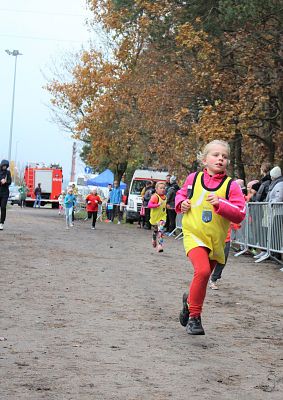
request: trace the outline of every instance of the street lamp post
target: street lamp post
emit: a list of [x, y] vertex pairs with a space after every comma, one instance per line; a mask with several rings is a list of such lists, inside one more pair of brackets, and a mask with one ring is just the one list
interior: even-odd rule
[[13, 124], [14, 105], [15, 95], [15, 89], [16, 77], [17, 61], [17, 57], [23, 54], [16, 50], [11, 51], [9, 50], [5, 50], [8, 55], [11, 55], [15, 57], [14, 77], [13, 87], [12, 106], [11, 113], [10, 132], [9, 143], [8, 160], [11, 161], [12, 142]]

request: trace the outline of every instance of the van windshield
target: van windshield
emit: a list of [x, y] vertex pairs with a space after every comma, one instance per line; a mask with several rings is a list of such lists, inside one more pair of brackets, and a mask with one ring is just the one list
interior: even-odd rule
[[134, 180], [132, 183], [130, 194], [140, 195], [141, 192], [144, 187], [145, 187], [148, 180]]

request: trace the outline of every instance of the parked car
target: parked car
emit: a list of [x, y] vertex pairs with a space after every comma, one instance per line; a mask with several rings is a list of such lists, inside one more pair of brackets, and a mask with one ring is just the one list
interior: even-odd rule
[[9, 194], [8, 202], [12, 205], [16, 204], [20, 205], [20, 196], [19, 187], [14, 185], [11, 185], [9, 189], [10, 193]]

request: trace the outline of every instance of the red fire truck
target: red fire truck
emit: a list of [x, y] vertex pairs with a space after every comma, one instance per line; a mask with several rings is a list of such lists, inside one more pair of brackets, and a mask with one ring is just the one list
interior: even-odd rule
[[62, 191], [62, 183], [63, 181], [62, 168], [57, 165], [50, 165], [49, 167], [41, 166], [38, 164], [29, 164], [25, 169], [24, 178], [26, 185], [28, 189], [26, 201], [26, 205], [31, 207], [34, 203], [36, 197], [34, 191], [39, 182], [41, 185], [42, 192], [41, 197], [41, 205], [43, 206], [46, 204], [51, 204], [53, 208], [59, 208], [59, 203], [58, 198]]

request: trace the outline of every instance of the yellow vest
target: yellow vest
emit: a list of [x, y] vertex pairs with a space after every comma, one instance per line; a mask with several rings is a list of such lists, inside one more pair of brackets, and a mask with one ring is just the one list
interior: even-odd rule
[[156, 195], [158, 198], [158, 202], [160, 205], [159, 207], [153, 208], [151, 209], [150, 214], [150, 221], [151, 225], [157, 225], [161, 220], [166, 221], [166, 204], [167, 200], [165, 197], [164, 201], [157, 193], [153, 194]]
[[225, 177], [217, 188], [211, 189], [205, 187], [203, 179], [204, 173], [198, 173], [195, 178], [192, 188], [192, 192], [190, 198], [191, 204], [191, 208], [188, 212], [184, 214], [182, 221], [182, 225], [184, 237], [184, 244], [186, 255], [192, 249], [200, 246], [208, 248], [210, 250], [209, 257], [211, 260], [215, 260], [221, 264], [225, 264], [225, 260], [224, 251], [225, 241], [228, 231], [230, 225], [230, 221], [215, 213], [214, 208], [210, 203], [206, 201], [207, 197], [210, 193], [214, 193], [219, 197], [226, 198], [230, 186], [231, 178]]

